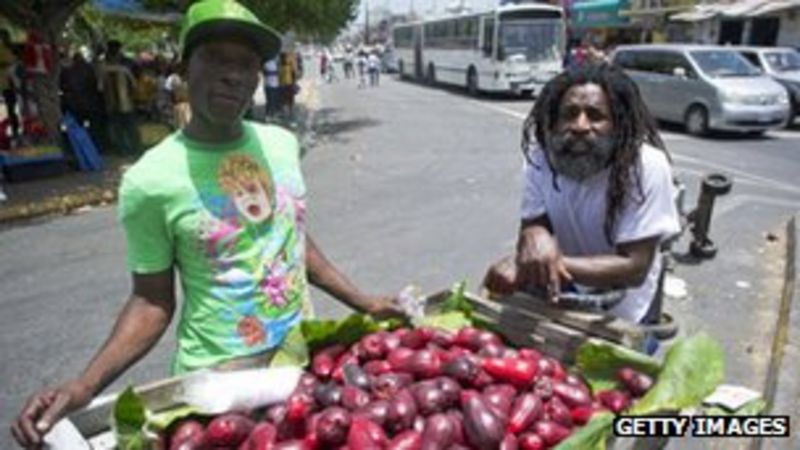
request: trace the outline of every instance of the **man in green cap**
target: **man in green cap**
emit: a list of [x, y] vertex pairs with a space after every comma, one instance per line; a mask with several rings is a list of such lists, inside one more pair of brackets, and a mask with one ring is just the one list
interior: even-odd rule
[[152, 148], [125, 174], [120, 187], [119, 212], [127, 240], [127, 262], [133, 278], [133, 290], [108, 339], [80, 376], [59, 386], [36, 393], [28, 401], [11, 429], [20, 446], [38, 447], [42, 437], [61, 417], [83, 406], [155, 345], [170, 323], [176, 307], [174, 277], [177, 269], [185, 297], [178, 329], [178, 347], [173, 363], [173, 374], [213, 366], [243, 367], [267, 361], [267, 356], [301, 320], [308, 304], [308, 281], [358, 310], [383, 317], [400, 314], [391, 296], [368, 296], [359, 290], [325, 258], [306, 231], [305, 188], [300, 168], [298, 143], [294, 135], [282, 128], [246, 122], [242, 119], [258, 83], [259, 72], [264, 61], [277, 55], [281, 38], [245, 8], [231, 0], [203, 0], [188, 10], [180, 37], [183, 59], [186, 64], [192, 117], [187, 126]]

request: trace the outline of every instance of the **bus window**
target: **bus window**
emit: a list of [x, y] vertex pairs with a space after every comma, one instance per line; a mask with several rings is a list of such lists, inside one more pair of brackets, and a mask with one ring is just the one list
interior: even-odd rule
[[483, 26], [483, 44], [482, 46], [483, 54], [488, 57], [492, 57], [493, 53], [494, 41], [494, 18], [485, 18]]
[[547, 23], [517, 20], [504, 20], [500, 29], [499, 40], [498, 59], [502, 60], [512, 55], [522, 55], [528, 62], [557, 61], [561, 59], [562, 35], [563, 26], [559, 23]]

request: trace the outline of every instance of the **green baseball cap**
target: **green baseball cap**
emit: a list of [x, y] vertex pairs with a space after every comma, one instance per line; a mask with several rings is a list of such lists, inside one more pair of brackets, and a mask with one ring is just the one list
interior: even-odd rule
[[244, 37], [264, 59], [272, 59], [281, 50], [281, 37], [276, 31], [262, 23], [250, 10], [233, 0], [203, 0], [192, 5], [187, 12], [184, 18], [180, 34], [180, 45], [182, 58], [186, 60], [194, 48], [200, 43], [210, 39], [234, 36]]

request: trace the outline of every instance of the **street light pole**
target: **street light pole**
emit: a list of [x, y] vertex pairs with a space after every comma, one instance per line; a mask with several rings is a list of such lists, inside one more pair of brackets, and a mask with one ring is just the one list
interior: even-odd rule
[[369, 40], [370, 42], [369, 35], [369, 0], [364, 0], [365, 10], [365, 36], [364, 40], [366, 45], [369, 45]]

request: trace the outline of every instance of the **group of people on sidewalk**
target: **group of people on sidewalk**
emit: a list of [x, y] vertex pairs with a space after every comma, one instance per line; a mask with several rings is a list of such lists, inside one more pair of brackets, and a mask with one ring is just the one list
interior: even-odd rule
[[[278, 34], [233, 0], [203, 0], [193, 4], [186, 14], [180, 37], [192, 114], [188, 123], [141, 157], [125, 174], [119, 193], [119, 215], [127, 245], [127, 265], [132, 277], [132, 291], [108, 339], [79, 376], [31, 395], [11, 427], [13, 437], [24, 447], [38, 447], [44, 435], [61, 417], [83, 406], [155, 346], [171, 322], [177, 308], [175, 281], [177, 274], [185, 295], [172, 371], [177, 374], [208, 367], [239, 368], [265, 364], [293, 327], [312, 314], [308, 284], [313, 284], [353, 308], [379, 318], [404, 316], [393, 295], [365, 294], [328, 260], [307, 229], [306, 193], [296, 136], [281, 127], [243, 121], [266, 60], [277, 56], [281, 45]], [[484, 285], [499, 294], [540, 286], [554, 302], [565, 289], [576, 286], [627, 289], [625, 298], [611, 313], [633, 322], [645, 321], [653, 304], [661, 243], [679, 230], [668, 154], [634, 82], [619, 69], [605, 64], [588, 64], [565, 71], [547, 84], [523, 125], [524, 187], [516, 252], [488, 268]]]
[[[342, 59], [342, 67], [344, 75], [347, 80], [358, 78], [358, 88], [364, 88], [368, 85], [371, 87], [376, 87], [380, 85], [381, 60], [377, 50], [368, 51], [364, 48], [354, 52], [352, 48], [348, 47]], [[320, 54], [319, 66], [321, 78], [328, 83], [340, 80], [337, 75], [335, 62], [333, 57], [328, 49], [324, 49]]]
[[299, 52], [287, 51], [282, 51], [277, 56], [265, 62], [263, 68], [263, 79], [266, 103], [265, 110], [265, 116], [268, 121], [279, 119], [291, 121], [294, 115], [295, 98], [299, 92], [299, 81], [303, 75], [303, 60]]

